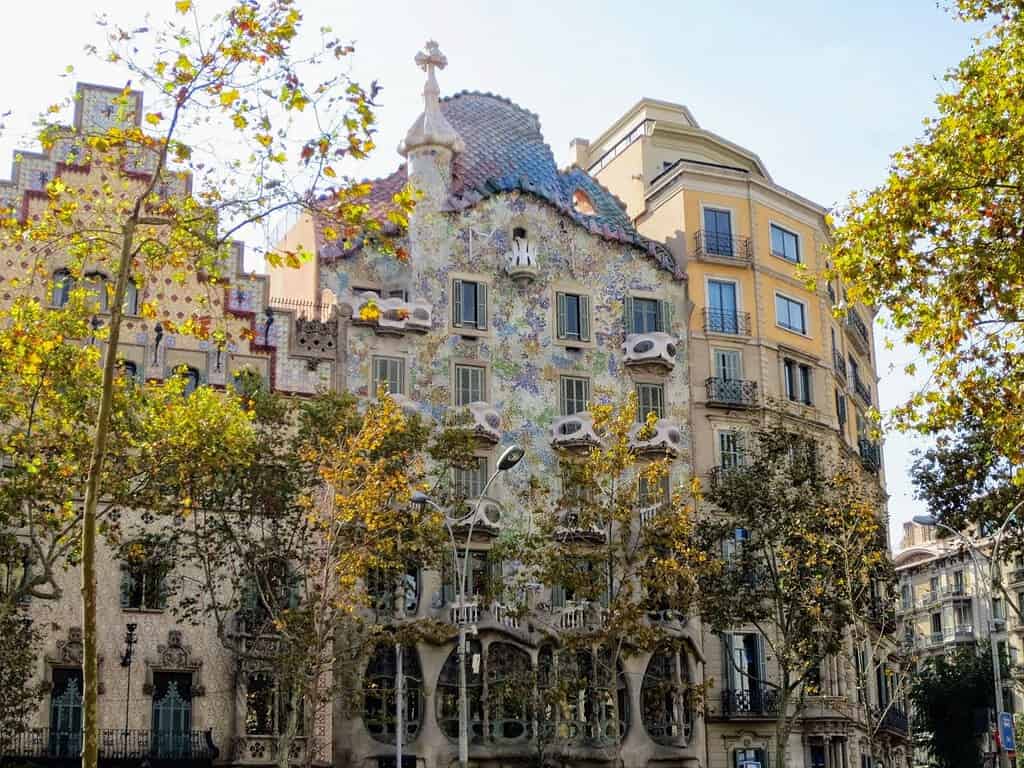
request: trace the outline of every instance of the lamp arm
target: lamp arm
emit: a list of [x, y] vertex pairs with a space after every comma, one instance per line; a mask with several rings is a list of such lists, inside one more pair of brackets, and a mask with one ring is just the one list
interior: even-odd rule
[[465, 603], [468, 577], [469, 559], [469, 549], [474, 526], [475, 526], [478, 511], [489, 487], [502, 470], [497, 468], [491, 475], [485, 483], [470, 514], [471, 520], [464, 550], [464, 559], [461, 577], [461, 599]]
[[1013, 519], [1017, 511], [1024, 505], [1024, 501], [1020, 501], [1014, 506], [1007, 515], [996, 534], [992, 559], [990, 565], [990, 574], [994, 583], [997, 572], [999, 559], [998, 555], [1003, 535], [1011, 519]]

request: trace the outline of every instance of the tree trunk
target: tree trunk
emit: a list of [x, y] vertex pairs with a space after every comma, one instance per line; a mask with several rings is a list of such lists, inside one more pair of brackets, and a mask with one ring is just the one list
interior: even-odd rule
[[788, 713], [790, 693], [788, 683], [788, 676], [783, 675], [783, 683], [780, 687], [779, 692], [778, 712], [776, 722], [776, 739], [775, 768], [788, 768], [786, 760], [790, 727]]
[[130, 219], [123, 231], [115, 293], [112, 306], [107, 350], [103, 363], [102, 390], [87, 479], [82, 525], [82, 581], [81, 590], [83, 606], [83, 737], [82, 768], [98, 768], [98, 666], [96, 608], [96, 574], [95, 569], [97, 520], [96, 513], [100, 491], [99, 483], [106, 452], [112, 404], [113, 385], [123, 306], [135, 228], [135, 221]]
[[[291, 749], [295, 740], [298, 729], [299, 711], [302, 702], [303, 688], [301, 677], [291, 681], [285, 692], [279, 687], [279, 695], [288, 695], [290, 702], [285, 728], [279, 733], [276, 754], [276, 768], [289, 768]], [[307, 733], [307, 749], [309, 744]]]

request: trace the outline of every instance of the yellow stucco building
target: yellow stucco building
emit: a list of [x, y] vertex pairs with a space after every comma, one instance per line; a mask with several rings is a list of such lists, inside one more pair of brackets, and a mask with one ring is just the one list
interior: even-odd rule
[[[641, 234], [666, 245], [686, 273], [689, 316], [689, 392], [693, 473], [706, 484], [721, 470], [742, 463], [751, 432], [774, 419], [811, 435], [821, 445], [848, 453], [884, 485], [879, 445], [871, 436], [869, 413], [878, 400], [871, 310], [857, 305], [836, 316], [832, 306], [844, 304], [843, 287], [814, 279], [826, 267], [829, 239], [825, 208], [777, 184], [758, 155], [701, 127], [686, 106], [643, 98], [594, 140], [574, 139], [570, 158], [620, 198]], [[822, 665], [819, 695], [814, 697], [788, 747], [793, 764], [817, 768], [904, 764], [908, 753], [906, 720], [893, 679], [895, 646], [882, 641], [870, 691], [856, 691], [853, 651]], [[740, 627], [721, 640], [705, 633], [706, 674], [712, 682], [707, 701], [707, 765], [734, 768], [767, 763], [772, 752], [774, 711], [772, 696], [759, 680], [771, 680], [774, 672], [763, 641], [750, 628]], [[873, 728], [885, 754], [880, 763], [867, 756], [867, 728]]]

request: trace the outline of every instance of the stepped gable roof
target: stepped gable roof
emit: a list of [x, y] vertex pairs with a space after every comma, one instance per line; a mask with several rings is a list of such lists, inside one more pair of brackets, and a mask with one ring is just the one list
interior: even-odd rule
[[[547, 202], [597, 236], [641, 248], [657, 260], [660, 265], [680, 279], [684, 278], [681, 268], [666, 247], [639, 234], [620, 201], [586, 172], [575, 167], [560, 172], [549, 146], [544, 141], [538, 116], [503, 97], [489, 93], [463, 91], [440, 100], [441, 111], [464, 143], [464, 148], [454, 155], [451, 192], [443, 209], [451, 211], [465, 210], [494, 194], [517, 191], [533, 195]], [[392, 196], [408, 177], [405, 165], [388, 177], [375, 181], [368, 202], [374, 210], [386, 211]], [[593, 214], [581, 212], [573, 204], [577, 191], [584, 192], [593, 209]], [[329, 246], [321, 252], [328, 258], [347, 255], [338, 248]]]

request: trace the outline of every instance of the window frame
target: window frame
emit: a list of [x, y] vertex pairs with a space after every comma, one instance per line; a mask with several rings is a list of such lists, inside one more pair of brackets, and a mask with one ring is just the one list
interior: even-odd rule
[[[666, 389], [664, 384], [660, 382], [646, 381], [636, 381], [634, 385], [637, 399], [637, 406], [636, 417], [637, 423], [644, 423], [646, 420], [646, 413], [653, 411], [658, 412], [658, 420], [665, 419], [667, 414]], [[641, 394], [642, 389], [650, 389], [650, 391], [659, 393], [657, 399], [660, 400], [657, 408], [650, 408], [646, 411], [643, 410], [643, 404], [644, 398]]]
[[[404, 396], [406, 392], [406, 368], [404, 356], [373, 355], [371, 359], [371, 366], [370, 397], [376, 399], [382, 382], [388, 384], [388, 395], [399, 395]], [[379, 375], [379, 367], [382, 363], [385, 367], [385, 373], [391, 374], [389, 369], [391, 365], [397, 365], [398, 381], [399, 386], [396, 392], [390, 388], [390, 375], [387, 375], [382, 379]]]
[[[567, 347], [576, 347], [593, 345], [593, 301], [590, 295], [575, 289], [559, 289], [555, 289], [555, 299], [553, 304], [554, 316], [555, 341]], [[570, 299], [575, 299], [576, 330], [574, 335], [568, 328], [570, 317], [569, 309]]]
[[[467, 500], [480, 498], [489, 476], [490, 466], [489, 458], [485, 455], [475, 455], [476, 467], [472, 469], [466, 469], [458, 467], [453, 467], [451, 480], [453, 493], [457, 496]], [[463, 493], [467, 486], [471, 493]], [[471, 477], [475, 472], [476, 478]]]
[[[786, 331], [805, 337], [810, 337], [809, 326], [808, 308], [806, 302], [779, 291], [775, 291], [775, 318], [776, 326]], [[783, 323], [780, 316], [779, 307], [779, 303], [780, 299], [790, 305], [798, 305], [801, 309], [801, 318], [803, 322], [803, 328], [799, 329]], [[787, 321], [792, 313], [787, 311]]]
[[[673, 334], [674, 308], [672, 301], [652, 294], [635, 292], [626, 295], [623, 299], [623, 322], [625, 335], [635, 334], [664, 333]], [[639, 329], [636, 322], [637, 302], [649, 303], [653, 304], [653, 329]]]
[[[563, 374], [559, 376], [559, 409], [560, 415], [564, 417], [588, 411], [591, 399], [591, 381], [589, 377], [579, 376], [568, 374]], [[569, 384], [581, 386], [583, 391], [583, 401], [584, 407], [577, 410], [568, 411], [567, 405], [571, 400], [575, 401], [579, 399], [575, 397], [571, 398], [568, 397], [569, 392], [568, 387]], [[574, 396], [579, 392], [573, 392]]]
[[[704, 252], [711, 257], [734, 258], [736, 254], [736, 245], [733, 241], [736, 237], [736, 212], [730, 207], [713, 203], [706, 203], [702, 201], [700, 205], [700, 228], [704, 235]], [[714, 249], [708, 245], [710, 232], [707, 227], [707, 215], [709, 211], [719, 214], [726, 214], [729, 224], [728, 235], [721, 235], [716, 229], [714, 235], [716, 244]], [[727, 249], [723, 250], [718, 249], [719, 242], [718, 237], [727, 237], [728, 245]]]
[[[465, 274], [455, 274], [450, 277], [449, 285], [450, 291], [450, 304], [449, 321], [453, 333], [466, 336], [480, 336], [488, 333], [490, 328], [489, 283], [480, 276]], [[464, 312], [463, 291], [466, 284], [474, 285], [474, 318], [473, 322], [467, 322]]]
[[[791, 264], [798, 264], [803, 263], [802, 254], [801, 235], [793, 230], [774, 221], [769, 221], [769, 249], [772, 255]], [[784, 251], [780, 252], [775, 249], [774, 236], [776, 231], [780, 232], [783, 238], [783, 245], [785, 245], [785, 236], [791, 236], [796, 250], [795, 259], [791, 259]]]
[[782, 356], [782, 369], [783, 391], [788, 401], [806, 406], [814, 406], [814, 369], [811, 364], [791, 356]]
[[[717, 467], [723, 469], [731, 469], [745, 466], [747, 457], [746, 450], [746, 434], [744, 430], [730, 427], [716, 429], [715, 451], [717, 458]], [[726, 451], [722, 440], [730, 436], [734, 442], [731, 449]], [[727, 454], [733, 457], [733, 463], [726, 465], [724, 458]]]
[[[455, 407], [465, 407], [474, 402], [488, 402], [488, 367], [484, 364], [476, 362], [468, 362], [454, 361], [452, 367], [452, 402]], [[480, 379], [480, 392], [481, 396], [479, 400], [469, 400], [461, 403], [459, 374], [461, 369], [471, 369], [479, 371]]]

